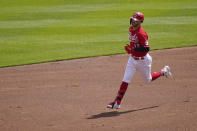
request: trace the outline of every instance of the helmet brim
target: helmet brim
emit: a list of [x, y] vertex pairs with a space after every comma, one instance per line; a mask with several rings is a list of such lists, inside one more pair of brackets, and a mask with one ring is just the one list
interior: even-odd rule
[[133, 21], [142, 21], [138, 19], [136, 19], [138, 18], [131, 17], [130, 19]]

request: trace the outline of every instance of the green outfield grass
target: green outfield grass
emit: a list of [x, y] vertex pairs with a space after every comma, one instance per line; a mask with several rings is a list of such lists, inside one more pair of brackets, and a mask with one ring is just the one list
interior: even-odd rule
[[136, 11], [144, 12], [145, 18], [143, 25], [149, 35], [149, 42], [152, 50], [157, 49], [172, 48], [176, 47], [193, 46], [197, 45], [197, 35], [196, 31], [197, 27], [197, 0], [71, 0], [1, 0], [0, 1], [0, 67], [37, 63], [43, 62], [95, 56], [115, 54], [125, 53], [123, 46], [129, 43], [128, 29], [129, 27], [129, 17]]

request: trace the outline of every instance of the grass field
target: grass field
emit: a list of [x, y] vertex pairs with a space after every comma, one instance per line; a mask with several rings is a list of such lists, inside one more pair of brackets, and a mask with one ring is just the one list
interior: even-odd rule
[[152, 50], [157, 49], [180, 47], [197, 45], [196, 29], [197, 29], [197, 0], [112, 0], [31, 0], [13, 0], [0, 0], [0, 63], [0, 67], [37, 63], [51, 61], [62, 60], [76, 58], [114, 54], [124, 53], [123, 45], [130, 43], [128, 37], [129, 17], [136, 11], [140, 11], [144, 13], [145, 19], [143, 26], [149, 34], [149, 41]]

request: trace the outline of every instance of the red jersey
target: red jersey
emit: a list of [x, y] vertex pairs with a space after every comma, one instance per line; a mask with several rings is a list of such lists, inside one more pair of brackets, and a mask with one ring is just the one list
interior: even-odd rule
[[[148, 53], [149, 49], [148, 36], [145, 30], [140, 26], [137, 30], [133, 30], [133, 29], [132, 25], [129, 29], [130, 33], [130, 38], [129, 36], [130, 41], [130, 45], [132, 49], [131, 54], [132, 56], [141, 57], [145, 56]], [[144, 48], [148, 48], [148, 50], [139, 51], [138, 49], [146, 49]]]

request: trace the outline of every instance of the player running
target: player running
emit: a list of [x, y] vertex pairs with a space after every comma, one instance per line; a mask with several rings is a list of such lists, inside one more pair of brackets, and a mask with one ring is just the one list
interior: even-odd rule
[[146, 32], [142, 27], [141, 24], [142, 24], [144, 20], [144, 16], [141, 12], [137, 12], [133, 14], [133, 15], [130, 19], [130, 25], [132, 25], [129, 29], [130, 35], [129, 40], [130, 38], [130, 45], [126, 45], [125, 48], [125, 49], [130, 56], [127, 64], [124, 76], [117, 95], [114, 101], [108, 104], [107, 107], [113, 109], [113, 108], [118, 109], [120, 108], [121, 101], [127, 89], [128, 85], [131, 81], [131, 80], [134, 75], [136, 71], [139, 71], [142, 76], [143, 76], [144, 80], [148, 83], [154, 80], [155, 80], [161, 76], [165, 76], [169, 78], [172, 78], [172, 75], [170, 71], [170, 67], [169, 66], [165, 66], [160, 72], [155, 72], [151, 74], [152, 57], [148, 54], [148, 53], [150, 49], [149, 47], [148, 36]]

